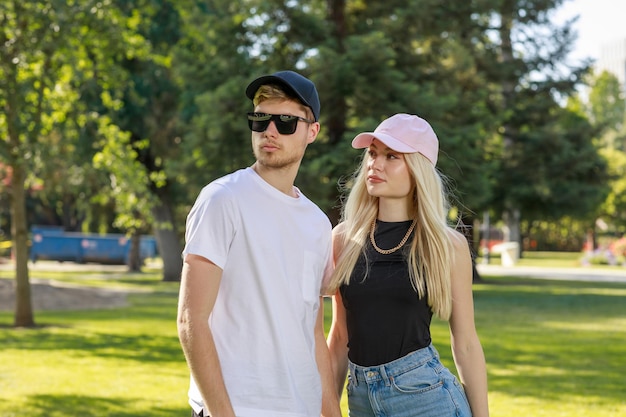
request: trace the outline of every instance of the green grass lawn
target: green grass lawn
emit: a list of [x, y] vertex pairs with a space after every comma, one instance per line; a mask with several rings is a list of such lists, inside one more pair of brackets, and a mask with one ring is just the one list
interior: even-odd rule
[[[101, 273], [46, 273], [38, 272], [36, 276], [101, 286], [121, 286], [143, 290], [129, 297], [131, 305], [125, 308], [90, 311], [36, 312], [37, 329], [12, 329], [12, 312], [0, 312], [0, 417], [26, 416], [45, 417], [91, 416], [97, 417], [166, 416], [189, 416], [187, 401], [188, 372], [178, 342], [175, 325], [177, 284], [160, 282], [157, 273], [105, 276]], [[491, 415], [504, 417], [531, 416], [611, 417], [626, 416], [626, 284], [589, 283], [489, 277], [475, 287], [476, 322], [488, 363]], [[433, 338], [445, 364], [452, 366], [447, 324], [437, 321], [433, 324]], [[330, 304], [326, 303], [327, 325], [330, 321]], [[341, 403], [346, 410], [345, 394]], [[8, 278], [5, 270], [0, 277]]]
[[[487, 278], [486, 283], [475, 286], [476, 323], [487, 358], [491, 409], [494, 416], [598, 416], [609, 417], [626, 416], [626, 386], [623, 372], [626, 368], [626, 284], [606, 284], [563, 282], [506, 278]], [[451, 365], [447, 326], [439, 322], [434, 332], [434, 340], [446, 354], [447, 363]]]
[[[134, 416], [189, 416], [186, 396], [188, 381], [187, 370], [177, 337], [175, 320], [178, 283], [160, 283], [156, 274], [103, 281], [100, 276], [91, 280], [82, 273], [89, 284], [131, 287], [144, 291], [130, 296], [131, 307], [126, 308], [92, 311], [36, 312], [35, 318], [39, 327], [35, 329], [11, 329], [12, 314], [0, 311], [0, 417], [42, 416], [58, 417], [79, 416], [125, 417]], [[80, 274], [69, 273], [67, 281], [74, 281]]]

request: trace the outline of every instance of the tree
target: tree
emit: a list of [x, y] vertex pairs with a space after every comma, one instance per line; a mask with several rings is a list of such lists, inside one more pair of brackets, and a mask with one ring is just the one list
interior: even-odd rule
[[143, 146], [147, 146], [147, 140], [142, 143], [136, 142], [132, 143], [130, 139], [130, 133], [121, 131], [119, 127], [111, 123], [108, 119], [103, 117], [98, 121], [102, 124], [98, 130], [100, 134], [100, 150], [94, 156], [93, 161], [96, 168], [109, 172], [111, 189], [102, 193], [98, 196], [103, 200], [113, 199], [117, 214], [114, 225], [130, 233], [131, 241], [129, 260], [129, 271], [140, 271], [140, 235], [146, 231], [152, 223], [151, 213], [155, 204], [150, 189], [151, 184], [157, 181], [156, 177], [151, 179], [139, 160], [138, 155]]
[[610, 222], [612, 226], [624, 233], [626, 233], [626, 102], [622, 88], [617, 77], [606, 71], [591, 77], [588, 107], [590, 118], [598, 133], [599, 142], [603, 147], [602, 154], [608, 161], [609, 180], [607, 181], [610, 191], [598, 215], [600, 217], [606, 217]]
[[[604, 135], [607, 131], [618, 132], [622, 129], [626, 113], [626, 102], [622, 88], [619, 81], [616, 76], [607, 71], [602, 71], [601, 73], [592, 77], [590, 82], [589, 107], [590, 119], [594, 126]], [[610, 147], [616, 146], [608, 136], [606, 145]]]
[[[317, 144], [309, 149], [298, 180], [303, 189], [312, 191], [311, 196], [326, 209], [333, 221], [337, 221], [338, 210], [337, 183], [349, 186], [350, 176], [361, 154], [350, 147], [350, 140], [360, 131], [371, 130], [386, 117], [399, 112], [414, 113], [426, 118], [438, 133], [441, 151], [438, 166], [448, 177], [460, 228], [475, 248], [473, 227], [477, 211], [488, 204], [491, 194], [490, 172], [495, 167], [489, 143], [497, 121], [489, 107], [490, 90], [480, 69], [481, 62], [491, 53], [489, 47], [491, 41], [481, 25], [474, 17], [485, 13], [478, 2], [463, 2], [393, 1], [382, 3], [360, 3], [329, 0], [325, 25], [310, 25], [322, 30], [323, 37], [312, 47], [317, 52], [304, 61], [318, 84], [322, 101], [323, 129]], [[331, 110], [325, 117], [325, 109]]]
[[44, 115], [53, 113], [48, 106], [55, 101], [48, 98], [56, 92], [51, 86], [51, 73], [59, 74], [61, 65], [56, 61], [54, 51], [58, 47], [60, 26], [54, 15], [54, 10], [41, 3], [25, 3], [15, 1], [6, 3], [0, 11], [0, 73], [2, 110], [0, 124], [3, 139], [0, 143], [0, 154], [10, 167], [12, 172], [10, 189], [11, 201], [11, 233], [16, 263], [16, 306], [14, 324], [18, 326], [35, 326], [32, 307], [27, 263], [28, 257], [28, 242], [25, 200], [25, 190], [29, 168], [32, 162], [32, 146], [38, 142], [40, 136], [51, 128]]
[[[501, 145], [500, 166], [499, 171], [503, 174], [498, 179], [498, 189], [492, 202], [502, 215], [505, 225], [505, 240], [521, 242], [520, 223], [524, 207], [531, 205], [536, 198], [539, 187], [534, 188], [538, 173], [547, 173], [551, 170], [540, 157], [527, 161], [543, 144], [548, 145], [554, 138], [554, 128], [552, 119], [546, 115], [564, 115], [559, 109], [558, 99], [572, 95], [589, 69], [589, 62], [583, 62], [578, 65], [566, 65], [566, 58], [575, 35], [572, 29], [572, 20], [559, 27], [550, 22], [551, 14], [563, 1], [540, 0], [518, 1], [496, 0], [491, 3], [493, 7], [492, 21], [498, 34], [499, 50], [496, 61], [488, 62], [484, 69], [490, 80], [501, 86], [501, 98], [498, 109], [502, 125], [500, 129]], [[547, 189], [542, 192], [554, 194], [562, 183], [549, 177], [541, 182]], [[554, 158], [567, 158], [572, 156], [572, 152], [554, 156]], [[560, 146], [554, 150], [566, 152], [570, 148], [566, 146]], [[592, 136], [581, 139], [591, 143]], [[558, 136], [566, 140], [568, 134]], [[599, 180], [599, 176], [591, 181]]]
[[[33, 136], [40, 146], [22, 146], [23, 155], [35, 155], [40, 168], [24, 172], [62, 172], [85, 180], [46, 198], [77, 205], [79, 193], [90, 194], [95, 187], [104, 189], [88, 207], [76, 209], [72, 224], [108, 224], [109, 217], [94, 220], [103, 206], [117, 212], [115, 225], [123, 230], [143, 232], [152, 224], [164, 262], [164, 280], [179, 279], [180, 248], [184, 219], [195, 196], [208, 181], [253, 162], [244, 115], [251, 107], [242, 90], [257, 75], [283, 69], [296, 69], [315, 80], [322, 100], [322, 132], [307, 152], [296, 184], [336, 221], [337, 185], [352, 172], [361, 154], [350, 147], [350, 140], [359, 132], [372, 129], [384, 118], [396, 112], [415, 113], [429, 120], [439, 135], [441, 152], [438, 166], [449, 178], [459, 200], [455, 201], [461, 221], [470, 226], [480, 211], [490, 208], [531, 217], [560, 198], [559, 183], [575, 189], [582, 174], [593, 171], [597, 158], [577, 165], [577, 174], [548, 181], [535, 177], [568, 158], [577, 159], [576, 146], [588, 157], [593, 152], [583, 136], [589, 127], [561, 109], [558, 102], [571, 93], [586, 69], [586, 64], [564, 69], [561, 64], [572, 36], [569, 24], [557, 29], [549, 25], [549, 14], [561, 1], [527, 1], [437, 2], [430, 0], [394, 0], [383, 2], [253, 0], [245, 2], [144, 0], [99, 2], [83, 0], [78, 2], [30, 2], [25, 6], [11, 3], [11, 19], [33, 13], [31, 28], [60, 26], [60, 34], [44, 49], [33, 48], [33, 74], [23, 88], [40, 87], [43, 99], [45, 130]], [[56, 158], [44, 149], [58, 149], [76, 157], [66, 170], [49, 162]], [[533, 158], [548, 140], [554, 141], [551, 157]], [[55, 70], [39, 80], [47, 52]], [[5, 39], [13, 39], [14, 22], [4, 27]], [[25, 40], [54, 35], [44, 31]], [[596, 180], [582, 180], [581, 190]], [[90, 167], [95, 157], [97, 171]]]
[[16, 268], [16, 295], [15, 326], [34, 326], [35, 322], [32, 308], [28, 267], [28, 227], [26, 219], [25, 190], [28, 184], [28, 174], [33, 171], [33, 158], [40, 152], [42, 142], [67, 115], [73, 99], [74, 83], [80, 80], [78, 76], [86, 74], [103, 82], [111, 81], [116, 75], [109, 65], [117, 54], [133, 53], [121, 48], [126, 32], [122, 21], [112, 8], [101, 2], [84, 0], [71, 3], [63, 1], [4, 1], [0, 12], [0, 102], [2, 109], [0, 116], [0, 156], [12, 169], [11, 191], [11, 205], [12, 236]]
[[[164, 0], [154, 1], [136, 0], [115, 2], [129, 20], [133, 22], [133, 33], [146, 41], [149, 46], [147, 53], [121, 60], [119, 64], [129, 80], [121, 89], [120, 106], [109, 113], [112, 126], [130, 134], [122, 143], [130, 152], [120, 152], [119, 143], [111, 143], [111, 137], [99, 157], [108, 162], [103, 165], [111, 169], [111, 178], [117, 179], [111, 189], [119, 191], [114, 193], [118, 214], [115, 224], [132, 234], [134, 253], [138, 254], [139, 234], [147, 232], [152, 227], [163, 263], [163, 281], [175, 281], [179, 279], [182, 263], [180, 255], [182, 251], [174, 210], [179, 196], [185, 194], [178, 189], [176, 179], [167, 175], [166, 166], [170, 159], [176, 159], [181, 156], [178, 151], [181, 132], [179, 121], [180, 91], [172, 69], [173, 53], [185, 27], [175, 2]], [[128, 164], [118, 163], [122, 154]], [[186, 5], [178, 5], [182, 9]]]
[[616, 230], [620, 230], [622, 234], [626, 233], [626, 152], [615, 149], [606, 148], [602, 152], [608, 161], [610, 181], [608, 185], [610, 186], [610, 192], [602, 207], [601, 214], [607, 217]]
[[[497, 190], [514, 201], [528, 222], [539, 220], [556, 221], [566, 216], [576, 219], [593, 221], [597, 210], [608, 194], [607, 181], [607, 164], [592, 140], [595, 130], [584, 117], [558, 106], [549, 106], [543, 116], [540, 112], [535, 113], [536, 124], [540, 129], [525, 129], [519, 133], [515, 142], [511, 144], [508, 150], [516, 156], [508, 160], [507, 169], [500, 173], [502, 180]], [[505, 185], [509, 190], [501, 189]]]

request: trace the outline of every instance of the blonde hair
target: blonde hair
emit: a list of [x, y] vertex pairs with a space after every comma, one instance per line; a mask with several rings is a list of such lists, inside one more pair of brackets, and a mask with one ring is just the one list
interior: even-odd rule
[[253, 104], [255, 107], [267, 100], [290, 101], [298, 103], [306, 114], [306, 118], [310, 120], [314, 120], [314, 115], [312, 109], [303, 103], [297, 96], [290, 94], [279, 85], [273, 84], [264, 84], [259, 87], [254, 96], [253, 100]]
[[[444, 185], [444, 178], [428, 159], [418, 153], [404, 154], [406, 164], [414, 183], [413, 194], [413, 218], [417, 220], [407, 259], [411, 283], [421, 299], [428, 295], [428, 303], [435, 315], [443, 319], [449, 319], [452, 308], [451, 286], [450, 280], [453, 251], [449, 227], [447, 223], [448, 203]], [[378, 198], [369, 194], [366, 187], [368, 152], [366, 149], [360, 165], [353, 175], [352, 187], [343, 206], [341, 219], [343, 223], [336, 238], [342, 249], [337, 260], [335, 270], [330, 281], [330, 290], [334, 292], [340, 285], [349, 283], [351, 274], [360, 255], [365, 255], [364, 249], [372, 224], [376, 219], [378, 212]]]

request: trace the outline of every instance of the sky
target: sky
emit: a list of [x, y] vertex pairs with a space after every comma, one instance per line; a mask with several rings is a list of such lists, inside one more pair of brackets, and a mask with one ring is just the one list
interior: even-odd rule
[[597, 60], [600, 56], [601, 45], [607, 42], [626, 39], [626, 0], [565, 0], [562, 6], [558, 9], [555, 17], [558, 22], [579, 15], [579, 19], [575, 25], [578, 33], [578, 39], [571, 53], [571, 58], [578, 59], [589, 57]]

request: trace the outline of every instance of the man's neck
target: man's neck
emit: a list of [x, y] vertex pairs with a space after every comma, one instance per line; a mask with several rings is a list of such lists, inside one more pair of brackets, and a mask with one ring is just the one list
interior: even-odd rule
[[298, 194], [294, 186], [295, 177], [296, 177], [299, 166], [295, 165], [283, 168], [282, 169], [267, 167], [257, 162], [252, 165], [252, 169], [265, 181], [272, 186], [285, 194], [295, 198], [297, 198]]

